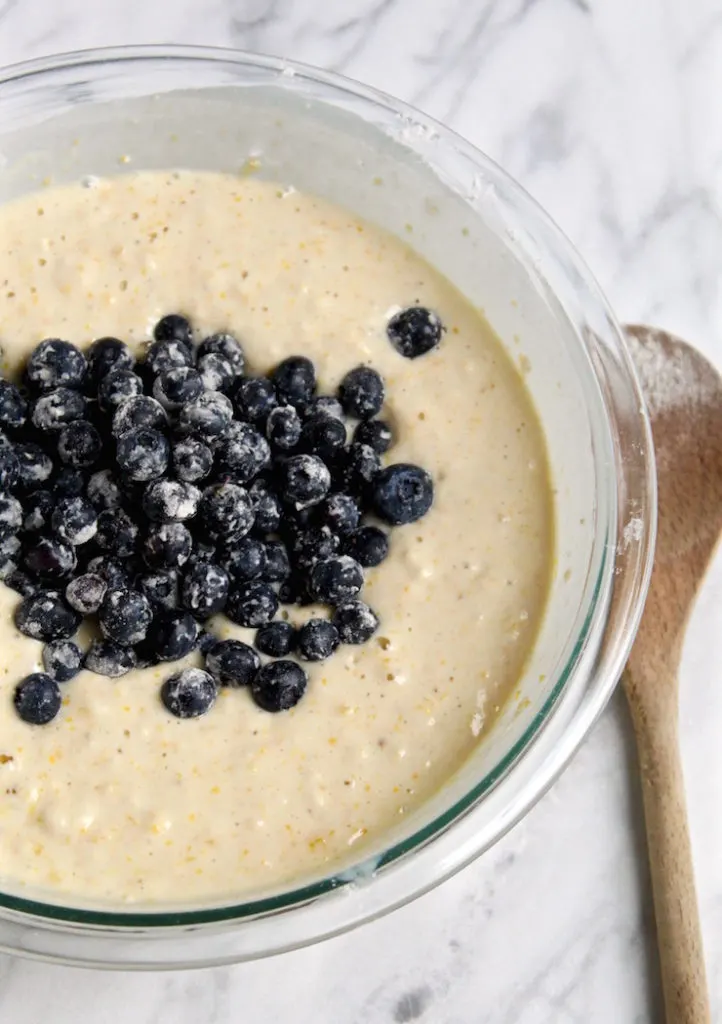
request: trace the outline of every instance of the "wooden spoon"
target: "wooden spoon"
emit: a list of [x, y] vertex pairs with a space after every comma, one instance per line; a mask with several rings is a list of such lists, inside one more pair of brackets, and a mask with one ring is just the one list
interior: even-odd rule
[[667, 1024], [706, 1024], [711, 1020], [690, 843], [678, 738], [678, 670], [688, 616], [722, 530], [722, 379], [709, 362], [686, 343], [660, 330], [636, 326], [625, 328], [651, 417], [658, 474], [658, 538], [649, 594], [640, 627], [623, 679], [634, 725], [638, 747]]

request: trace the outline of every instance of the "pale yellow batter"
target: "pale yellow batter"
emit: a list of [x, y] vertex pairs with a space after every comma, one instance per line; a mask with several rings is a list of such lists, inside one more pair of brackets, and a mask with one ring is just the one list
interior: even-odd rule
[[[209, 174], [143, 173], [84, 187], [46, 190], [0, 209], [0, 333], [6, 374], [15, 374], [29, 350], [44, 336], [61, 336], [83, 346], [100, 335], [115, 335], [140, 346], [161, 314], [181, 310], [205, 333], [228, 328], [242, 339], [251, 369], [265, 372], [286, 354], [303, 353], [315, 359], [323, 391], [331, 390], [350, 367], [368, 360], [387, 380], [387, 412], [400, 440], [384, 459], [419, 463], [433, 475], [437, 500], [426, 519], [393, 531], [390, 558], [368, 574], [364, 596], [382, 618], [378, 636], [362, 647], [342, 647], [329, 662], [311, 666], [308, 694], [293, 711], [274, 715], [259, 710], [244, 690], [223, 691], [213, 711], [198, 720], [176, 720], [161, 706], [157, 690], [172, 667], [162, 666], [112, 680], [85, 672], [63, 687], [64, 705], [58, 718], [44, 728], [25, 725], [14, 713], [11, 694], [18, 680], [39, 666], [41, 645], [17, 633], [11, 619], [18, 596], [0, 584], [0, 887], [49, 890], [65, 900], [152, 901], [229, 898], [315, 875], [363, 854], [363, 847], [440, 787], [467, 757], [518, 679], [543, 613], [551, 561], [552, 507], [542, 432], [523, 385], [486, 323], [441, 276], [396, 239], [321, 201], [255, 181]], [[405, 360], [390, 346], [384, 330], [390, 311], [417, 301], [436, 310], [449, 329], [439, 349], [416, 361]], [[222, 621], [218, 631], [251, 641], [253, 634]]]

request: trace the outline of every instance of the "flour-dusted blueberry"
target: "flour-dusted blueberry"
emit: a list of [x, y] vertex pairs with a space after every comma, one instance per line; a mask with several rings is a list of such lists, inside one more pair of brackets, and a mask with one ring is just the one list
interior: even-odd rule
[[309, 590], [309, 583], [307, 570], [294, 570], [289, 577], [282, 582], [278, 588], [279, 603], [303, 607], [316, 603], [316, 599], [311, 594]]
[[386, 330], [389, 340], [399, 353], [406, 358], [414, 359], [424, 355], [438, 346], [445, 328], [437, 314], [426, 308], [419, 306], [413, 306], [400, 311], [388, 321]]
[[85, 420], [77, 420], [65, 426], [61, 431], [58, 438], [57, 449], [58, 455], [62, 462], [68, 465], [79, 468], [86, 468], [91, 466], [99, 459], [103, 449], [103, 442], [99, 432], [93, 424]]
[[243, 373], [245, 365], [245, 356], [241, 345], [233, 335], [226, 333], [218, 333], [208, 337], [202, 341], [198, 349], [199, 360], [211, 354], [220, 356], [230, 363], [236, 376]]
[[254, 531], [261, 536], [277, 532], [280, 526], [283, 510], [281, 500], [269, 482], [261, 477], [258, 477], [247, 491], [255, 514]]
[[14, 489], [18, 481], [20, 473], [20, 469], [18, 457], [14, 447], [9, 444], [0, 445], [0, 488], [7, 490]]
[[107, 590], [107, 583], [98, 573], [87, 572], [76, 577], [68, 583], [65, 589], [65, 598], [69, 606], [86, 617], [97, 613]]
[[432, 478], [425, 470], [415, 465], [404, 463], [399, 463], [390, 466], [381, 471], [374, 480], [372, 494], [374, 511], [384, 521], [394, 526], [403, 525], [414, 522], [423, 517], [431, 508], [434, 498], [434, 490]]
[[143, 427], [153, 428], [162, 432], [168, 427], [168, 416], [161, 403], [154, 398], [144, 395], [138, 395], [130, 398], [120, 403], [117, 407], [113, 417], [111, 430], [114, 437], [119, 438], [131, 430]]
[[247, 536], [233, 541], [219, 552], [219, 561], [227, 571], [231, 580], [239, 582], [264, 577], [266, 568], [266, 545], [261, 541], [251, 536]]
[[276, 367], [271, 376], [278, 396], [281, 401], [297, 407], [303, 407], [312, 397], [316, 389], [316, 373], [314, 365], [311, 360], [303, 356], [292, 356], [285, 359]]
[[188, 668], [172, 675], [163, 683], [160, 693], [162, 702], [169, 712], [180, 719], [190, 719], [198, 717], [208, 712], [216, 701], [217, 689], [215, 681], [209, 673], [197, 668]]
[[61, 387], [80, 388], [87, 372], [87, 361], [82, 352], [69, 342], [55, 338], [42, 341], [33, 351], [28, 359], [25, 370], [25, 378], [29, 385], [39, 391], [47, 392]]
[[268, 416], [273, 408], [278, 404], [278, 400], [274, 385], [267, 377], [237, 379], [231, 389], [231, 393], [234, 405], [240, 419], [256, 426], [264, 426]]
[[266, 423], [266, 435], [272, 447], [282, 451], [291, 451], [298, 443], [301, 436], [301, 419], [296, 409], [290, 405], [279, 405], [269, 413]]
[[200, 491], [194, 485], [178, 481], [164, 479], [153, 481], [148, 484], [143, 492], [142, 507], [147, 517], [151, 520], [157, 522], [185, 521], [195, 516], [197, 511], [200, 498]]
[[107, 412], [112, 413], [124, 402], [129, 399], [143, 394], [143, 383], [140, 377], [129, 369], [114, 369], [105, 375], [99, 383], [97, 395], [100, 408]]
[[190, 532], [184, 524], [176, 522], [151, 525], [144, 540], [142, 552], [144, 560], [151, 569], [175, 569], [180, 568], [186, 564], [190, 558], [193, 546], [193, 541]]
[[99, 511], [118, 508], [122, 503], [122, 492], [119, 480], [112, 469], [103, 469], [92, 474], [89, 479], [86, 488], [87, 497]]
[[108, 589], [98, 612], [98, 621], [104, 637], [124, 646], [133, 646], [144, 639], [153, 618], [152, 608], [146, 597], [139, 592], [128, 588]]
[[25, 635], [44, 642], [71, 637], [77, 630], [82, 617], [67, 605], [60, 594], [55, 591], [37, 591], [36, 593], [26, 596], [16, 609], [14, 621], [19, 631]]
[[358, 424], [354, 432], [353, 441], [358, 444], [367, 445], [380, 455], [388, 451], [394, 441], [394, 436], [391, 427], [387, 421], [378, 419], [363, 420]]
[[97, 532], [98, 516], [96, 509], [90, 501], [82, 496], [68, 498], [61, 498], [57, 503], [52, 513], [51, 520], [52, 529], [56, 536], [74, 546], [85, 544], [93, 538]]
[[234, 586], [229, 595], [225, 610], [227, 617], [238, 625], [249, 627], [258, 627], [272, 620], [278, 609], [278, 598], [271, 586], [265, 582], [254, 580]]
[[177, 442], [172, 448], [172, 464], [175, 474], [179, 480], [190, 483], [195, 483], [206, 478], [212, 470], [214, 456], [211, 448], [198, 438], [192, 437], [186, 437]]
[[279, 658], [286, 657], [293, 652], [296, 644], [296, 629], [289, 621], [275, 620], [259, 628], [256, 633], [254, 641], [257, 650], [270, 657]]
[[344, 539], [344, 552], [352, 557], [364, 568], [376, 567], [382, 563], [388, 555], [389, 547], [389, 541], [388, 536], [384, 531], [373, 525], [363, 525]]
[[265, 581], [273, 583], [280, 583], [287, 579], [291, 573], [290, 560], [286, 546], [281, 540], [273, 539], [265, 542], [265, 565], [263, 576]]
[[199, 437], [203, 439], [212, 441], [224, 435], [232, 422], [233, 414], [233, 408], [229, 399], [220, 392], [204, 391], [197, 399], [188, 403], [181, 409], [179, 417], [179, 424], [182, 431]]
[[352, 496], [341, 493], [333, 493], [319, 506], [318, 521], [319, 525], [328, 527], [332, 533], [341, 536], [349, 534], [357, 528], [360, 522], [361, 512], [358, 503]]
[[205, 536], [196, 536], [194, 539], [193, 556], [193, 560], [197, 562], [220, 561], [218, 554], [218, 546], [215, 541]]
[[87, 353], [88, 381], [97, 390], [101, 380], [112, 371], [121, 369], [126, 370], [133, 370], [135, 363], [135, 359], [129, 347], [119, 339], [112, 337], [104, 337], [96, 340], [92, 343]]
[[297, 647], [299, 656], [304, 660], [314, 662], [323, 660], [331, 656], [340, 645], [340, 638], [338, 630], [332, 622], [326, 619], [311, 618], [299, 628], [297, 638]]
[[129, 586], [131, 580], [130, 565], [128, 561], [102, 554], [93, 558], [87, 563], [85, 572], [99, 575], [105, 582], [108, 588], [117, 589]]
[[318, 414], [322, 414], [328, 417], [343, 420], [344, 418], [344, 411], [338, 399], [330, 395], [315, 395], [303, 406], [303, 413], [305, 420]]
[[191, 366], [177, 366], [164, 371], [158, 374], [153, 383], [153, 397], [167, 410], [178, 410], [185, 404], [196, 399], [203, 393], [205, 385], [200, 373]]
[[84, 662], [84, 668], [96, 674], [110, 678], [117, 678], [126, 674], [136, 667], [137, 663], [136, 655], [131, 647], [121, 645], [106, 638], [93, 641], [85, 655]]
[[157, 613], [148, 631], [146, 642], [148, 647], [159, 661], [175, 661], [185, 657], [194, 650], [198, 642], [199, 626], [191, 613], [182, 611], [170, 611]]
[[326, 525], [321, 526], [312, 526], [295, 533], [290, 541], [292, 558], [295, 567], [305, 572], [309, 572], [317, 562], [330, 558], [338, 553], [340, 546], [340, 538]]
[[305, 451], [319, 456], [323, 459], [338, 450], [344, 447], [347, 438], [345, 425], [341, 420], [322, 413], [318, 413], [308, 417], [305, 421], [301, 432], [300, 447]]
[[83, 495], [86, 487], [86, 475], [82, 469], [72, 466], [62, 466], [57, 471], [50, 482], [53, 493], [57, 500], [68, 497], [77, 497]]
[[324, 499], [330, 489], [331, 481], [330, 473], [324, 462], [315, 455], [301, 454], [289, 457], [279, 468], [280, 493], [283, 499], [298, 509], [304, 509], [316, 504]]
[[173, 610], [178, 608], [180, 599], [180, 582], [178, 572], [174, 570], [160, 570], [149, 571], [138, 576], [135, 582], [136, 587], [149, 601], [154, 608]]
[[52, 641], [44, 646], [42, 653], [43, 668], [48, 675], [60, 683], [69, 681], [77, 675], [81, 668], [83, 659], [83, 655], [79, 647], [72, 641], [66, 639]]
[[99, 548], [103, 551], [124, 559], [134, 553], [137, 548], [139, 540], [139, 530], [137, 525], [123, 509], [107, 509], [99, 513], [97, 523], [96, 541]]
[[15, 487], [17, 491], [31, 492], [46, 485], [53, 471], [53, 461], [40, 445], [32, 442], [14, 444], [14, 453], [17, 458], [17, 475], [15, 483]]
[[41, 537], [25, 547], [23, 560], [26, 569], [40, 580], [47, 581], [60, 580], [69, 576], [75, 569], [77, 562], [75, 551], [71, 545], [55, 537]]
[[37, 581], [22, 569], [12, 569], [7, 576], [2, 577], [5, 584], [11, 589], [23, 597], [31, 596], [37, 593], [43, 589]]
[[165, 436], [156, 429], [148, 427], [138, 427], [123, 434], [117, 439], [116, 450], [117, 463], [132, 481], [144, 482], [162, 476], [168, 465], [170, 453], [169, 443]]
[[231, 363], [219, 353], [209, 353], [199, 357], [197, 365], [198, 372], [202, 381], [202, 385], [206, 390], [227, 392], [236, 378], [236, 374]]
[[385, 386], [383, 380], [378, 372], [369, 366], [357, 366], [344, 376], [339, 387], [339, 398], [343, 408], [347, 415], [363, 420], [369, 419], [378, 414], [383, 404], [385, 396]]
[[251, 685], [251, 694], [256, 704], [261, 708], [269, 712], [279, 712], [293, 708], [303, 698], [308, 682], [307, 674], [299, 664], [290, 660], [279, 660], [269, 662], [260, 669]]
[[21, 556], [22, 546], [20, 539], [12, 534], [0, 540], [0, 580], [7, 580], [9, 576], [18, 571], [18, 565]]
[[236, 483], [245, 484], [253, 480], [256, 475], [270, 465], [271, 453], [269, 443], [256, 428], [246, 423], [234, 422], [229, 428], [218, 450], [218, 468], [220, 473], [228, 476]]
[[25, 424], [28, 414], [28, 405], [27, 401], [17, 386], [6, 379], [0, 378], [0, 428], [10, 430], [17, 430]]
[[241, 641], [231, 639], [217, 642], [205, 658], [206, 667], [216, 681], [219, 686], [236, 688], [248, 685], [252, 682], [261, 665], [260, 658], [254, 649]]
[[37, 429], [44, 433], [55, 433], [61, 431], [66, 424], [83, 418], [86, 410], [86, 399], [81, 393], [66, 387], [59, 387], [53, 390], [44, 392], [33, 404], [32, 413], [32, 422]]
[[344, 454], [345, 457], [340, 467], [340, 477], [343, 489], [358, 498], [364, 505], [370, 494], [373, 483], [381, 470], [381, 464], [379, 456], [369, 445], [353, 443]]
[[336, 605], [349, 600], [357, 595], [363, 587], [364, 578], [362, 568], [354, 559], [347, 555], [341, 555], [317, 562], [311, 573], [310, 586], [313, 596], [319, 601], [327, 604]]
[[45, 673], [37, 672], [26, 677], [16, 686], [13, 697], [14, 706], [17, 714], [25, 722], [32, 725], [46, 725], [56, 717], [60, 709], [62, 701], [59, 687], [56, 681]]
[[20, 502], [13, 496], [4, 492], [0, 491], [0, 538], [17, 533], [21, 528], [23, 521], [23, 511]]
[[207, 487], [202, 493], [198, 514], [200, 523], [207, 534], [213, 538], [239, 538], [249, 533], [254, 521], [254, 513], [248, 493], [243, 487], [230, 483], [223, 483]]
[[188, 347], [193, 347], [193, 331], [189, 319], [181, 314], [171, 312], [156, 322], [153, 332], [154, 339], [158, 342], [177, 341]]
[[341, 641], [346, 644], [362, 644], [368, 641], [378, 628], [379, 620], [375, 612], [363, 601], [356, 599], [338, 605], [335, 609], [332, 620], [338, 631]]
[[198, 641], [198, 649], [204, 658], [214, 648], [216, 644], [220, 642], [218, 638], [212, 633], [205, 629], [200, 629]]
[[211, 562], [193, 563], [183, 576], [181, 587], [181, 604], [197, 618], [204, 620], [224, 609], [227, 600], [229, 589], [229, 575], [223, 567]]

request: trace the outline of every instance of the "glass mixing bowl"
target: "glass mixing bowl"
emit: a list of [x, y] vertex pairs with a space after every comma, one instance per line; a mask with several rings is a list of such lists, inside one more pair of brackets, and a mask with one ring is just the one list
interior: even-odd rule
[[556, 497], [557, 551], [546, 616], [520, 686], [519, 699], [509, 703], [495, 728], [441, 792], [351, 866], [293, 889], [261, 893], [236, 905], [135, 907], [67, 906], [51, 896], [0, 886], [0, 948], [20, 954], [87, 965], [150, 968], [208, 965], [253, 958], [311, 943], [389, 911], [441, 882], [489, 847], [529, 810], [563, 769], [602, 711], [620, 675], [640, 617], [651, 567], [655, 518], [655, 480], [649, 423], [620, 329], [588, 270], [562, 233], [520, 187], [484, 155], [447, 129], [397, 100], [331, 74], [287, 62], [231, 51], [183, 47], [151, 47], [74, 53], [15, 66], [0, 73], [0, 202], [46, 184], [139, 169], [182, 167], [254, 174], [326, 197], [400, 236], [439, 269], [484, 313], [524, 373], [546, 432]]

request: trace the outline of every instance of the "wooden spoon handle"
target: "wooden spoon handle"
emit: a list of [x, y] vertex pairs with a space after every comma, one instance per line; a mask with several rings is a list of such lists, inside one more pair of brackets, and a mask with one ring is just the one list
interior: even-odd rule
[[695, 885], [679, 747], [677, 712], [671, 702], [663, 701], [654, 710], [631, 698], [630, 703], [637, 737], [647, 834], [667, 1024], [709, 1024], [711, 1017]]

